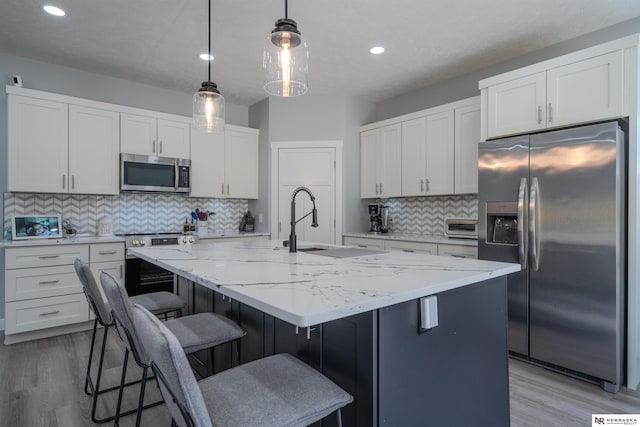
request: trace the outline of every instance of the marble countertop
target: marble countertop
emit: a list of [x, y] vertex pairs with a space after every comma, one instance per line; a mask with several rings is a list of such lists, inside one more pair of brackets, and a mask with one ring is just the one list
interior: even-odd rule
[[477, 239], [454, 238], [450, 238], [440, 235], [426, 235], [402, 233], [394, 233], [376, 234], [365, 232], [349, 232], [343, 233], [343, 237], [350, 237], [365, 238], [389, 240], [395, 240], [430, 243], [459, 245], [464, 246], [472, 246], [477, 247]]
[[42, 239], [24, 240], [4, 241], [0, 243], [0, 247], [8, 248], [17, 247], [26, 247], [49, 246], [72, 244], [87, 244], [110, 243], [124, 243], [124, 237], [116, 236], [105, 237], [89, 236], [84, 236], [81, 235], [71, 238]]
[[[392, 252], [340, 259], [303, 252], [291, 253], [276, 240], [255, 240], [166, 247], [130, 248], [132, 254], [160, 266], [177, 274], [294, 325], [305, 327], [342, 318], [453, 289], [519, 271], [521, 266], [515, 264], [400, 252]], [[307, 242], [298, 242], [298, 248], [314, 245]]]

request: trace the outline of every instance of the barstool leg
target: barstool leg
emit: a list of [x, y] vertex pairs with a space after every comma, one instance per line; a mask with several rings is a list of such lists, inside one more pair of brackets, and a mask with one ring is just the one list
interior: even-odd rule
[[105, 326], [104, 329], [102, 344], [102, 349], [99, 362], [97, 378], [96, 379], [95, 389], [93, 391], [93, 395], [92, 410], [91, 417], [94, 422], [98, 423], [105, 422], [101, 420], [97, 420], [95, 416], [98, 396], [99, 396], [101, 376], [103, 366], [106, 344], [107, 337], [109, 326]]
[[95, 345], [95, 341], [98, 321], [96, 316], [94, 320], [92, 335], [89, 358], [85, 380], [85, 384], [84, 389], [85, 394], [89, 395], [93, 394], [89, 390], [89, 385], [91, 369], [92, 359]]
[[120, 387], [119, 391], [117, 404], [115, 417], [114, 422], [114, 426], [119, 426], [119, 422], [120, 412], [123, 394], [124, 389], [125, 385], [126, 373], [128, 362], [129, 351], [126, 347], [125, 352], [122, 373]]
[[339, 409], [337, 410], [338, 422], [338, 427], [342, 427], [342, 420], [341, 413], [341, 409]]
[[136, 422], [136, 427], [140, 427], [141, 415], [144, 404], [144, 396], [147, 377], [148, 370], [148, 366], [143, 367], [143, 371], [140, 389], [140, 393], [138, 407]]

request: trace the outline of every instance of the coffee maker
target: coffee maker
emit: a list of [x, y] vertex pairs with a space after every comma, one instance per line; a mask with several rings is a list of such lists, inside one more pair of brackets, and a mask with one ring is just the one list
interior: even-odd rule
[[369, 218], [370, 217], [369, 233], [381, 233], [381, 205], [377, 203], [372, 203], [368, 205]]

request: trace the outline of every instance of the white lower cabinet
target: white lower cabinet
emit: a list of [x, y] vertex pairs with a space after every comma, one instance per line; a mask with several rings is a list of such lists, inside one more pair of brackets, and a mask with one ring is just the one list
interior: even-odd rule
[[[89, 306], [73, 264], [76, 258], [89, 263], [94, 276], [99, 282], [99, 276], [102, 271], [109, 272], [120, 284], [124, 283], [124, 243], [102, 243], [98, 244], [53, 244], [49, 246], [5, 248], [5, 340], [14, 342], [14, 335], [85, 322], [93, 318], [89, 313]], [[66, 333], [63, 328], [56, 333]]]
[[387, 250], [400, 251], [414, 253], [423, 253], [433, 255], [438, 255], [438, 245], [434, 243], [418, 242], [401, 241], [393, 240], [385, 240], [384, 243], [384, 248]]
[[438, 244], [438, 256], [451, 256], [455, 257], [477, 259], [477, 247], [473, 246], [460, 245], [450, 244]]
[[378, 239], [365, 238], [349, 237], [344, 237], [343, 239], [344, 245], [349, 246], [354, 246], [366, 248], [373, 248], [384, 249], [384, 240]]
[[460, 257], [477, 259], [477, 246], [440, 243], [408, 241], [380, 238], [356, 237], [345, 236], [342, 243], [347, 246], [355, 246], [367, 248], [374, 248], [392, 251], [400, 251], [412, 253], [422, 253], [431, 255]]

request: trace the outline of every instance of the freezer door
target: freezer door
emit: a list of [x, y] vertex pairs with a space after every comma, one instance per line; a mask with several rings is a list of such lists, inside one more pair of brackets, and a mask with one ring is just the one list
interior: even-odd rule
[[[529, 135], [479, 143], [478, 243], [478, 255], [479, 259], [519, 263], [524, 262], [525, 267], [527, 262], [525, 255], [526, 241], [526, 218], [522, 218], [526, 211], [526, 202], [529, 174]], [[508, 317], [509, 321], [508, 334], [509, 350], [528, 355], [528, 270], [526, 269], [508, 276]], [[496, 231], [496, 221], [501, 226], [513, 223], [514, 219], [519, 232], [515, 244], [503, 243], [511, 240], [503, 234], [499, 235]], [[520, 210], [520, 222], [518, 220]]]
[[617, 123], [613, 122], [546, 133], [531, 136], [530, 245], [530, 356], [534, 358], [613, 382], [620, 381], [622, 312], [624, 257], [624, 222], [620, 219], [625, 210], [624, 193], [623, 142]]

